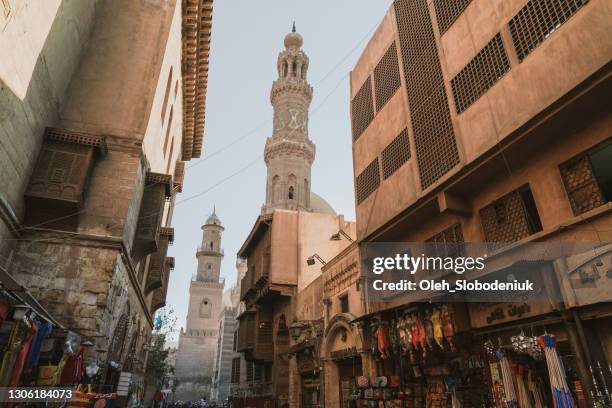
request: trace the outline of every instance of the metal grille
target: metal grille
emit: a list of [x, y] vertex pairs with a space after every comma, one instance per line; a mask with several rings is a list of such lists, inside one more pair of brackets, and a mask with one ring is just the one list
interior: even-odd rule
[[510, 66], [507, 55], [504, 48], [502, 39], [499, 33], [451, 80], [451, 84], [456, 107], [457, 113], [461, 113], [465, 110], [491, 87], [510, 70]]
[[404, 73], [415, 142], [417, 160], [422, 189], [429, 187], [460, 162], [449, 110], [440, 63], [426, 0], [395, 0], [394, 4], [397, 20]]
[[520, 192], [517, 190], [501, 198], [480, 210], [480, 215], [484, 233], [487, 241], [493, 243], [507, 243], [514, 242], [531, 235], [527, 214]]
[[530, 0], [508, 23], [513, 42], [519, 61], [523, 60], [548, 37], [583, 6], [589, 1], [587, 0]]
[[425, 241], [428, 243], [427, 248], [429, 251], [431, 256], [445, 257], [464, 256], [464, 238], [462, 232], [461, 224], [456, 224], [447, 228], [439, 233], [428, 239]]
[[383, 174], [383, 178], [386, 179], [392, 175], [397, 170], [410, 158], [410, 149], [407, 129], [404, 129], [388, 146], [384, 148], [381, 154]]
[[357, 176], [356, 181], [356, 189], [357, 203], [359, 204], [363, 202], [367, 197], [379, 187], [380, 183], [380, 175], [378, 158], [376, 158]]
[[589, 158], [587, 154], [585, 154], [570, 160], [560, 166], [561, 175], [575, 215], [583, 214], [588, 211], [603, 205], [605, 201], [593, 172]]
[[376, 103], [376, 108], [378, 112], [396, 92], [400, 86], [399, 66], [395, 42], [393, 42], [375, 68], [374, 73], [374, 79]]
[[440, 34], [442, 34], [448, 30], [459, 16], [465, 9], [470, 4], [471, 0], [434, 0], [434, 5], [439, 28]]
[[359, 138], [374, 118], [374, 114], [372, 97], [371, 80], [369, 76], [368, 78], [361, 87], [351, 102], [351, 113], [353, 140], [355, 141]]

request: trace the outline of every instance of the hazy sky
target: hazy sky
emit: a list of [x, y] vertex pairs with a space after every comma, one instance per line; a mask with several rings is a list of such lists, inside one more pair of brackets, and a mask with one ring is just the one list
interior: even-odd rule
[[176, 266], [171, 275], [167, 303], [174, 308], [178, 318], [177, 328], [184, 326], [187, 311], [189, 282], [196, 269], [195, 251], [201, 240], [201, 226], [211, 212], [214, 205], [225, 227], [222, 245], [225, 251], [221, 274], [226, 280], [226, 288], [235, 283], [235, 254], [247, 236], [261, 210], [265, 192], [266, 168], [262, 157], [266, 138], [272, 134], [272, 107], [269, 100], [270, 87], [276, 76], [276, 59], [294, 19], [298, 31], [304, 38], [304, 50], [310, 58], [308, 77], [315, 90], [310, 110], [309, 134], [317, 149], [312, 171], [312, 190], [326, 199], [338, 213], [354, 221], [354, 201], [349, 110], [349, 73], [374, 30], [390, 6], [392, 0], [223, 0], [214, 2], [212, 39], [206, 113], [206, 123], [202, 158], [188, 162], [183, 193], [178, 195], [173, 222], [176, 239], [169, 253], [176, 258]]

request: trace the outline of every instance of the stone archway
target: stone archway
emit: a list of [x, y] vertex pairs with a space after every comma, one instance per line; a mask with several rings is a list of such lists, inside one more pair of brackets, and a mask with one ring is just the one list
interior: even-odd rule
[[350, 323], [357, 317], [350, 313], [340, 313], [331, 318], [325, 330], [322, 345], [321, 355], [324, 367], [325, 379], [325, 406], [341, 406], [340, 397], [340, 361], [343, 359], [356, 359], [361, 363], [361, 355], [364, 351], [362, 338], [358, 329]]

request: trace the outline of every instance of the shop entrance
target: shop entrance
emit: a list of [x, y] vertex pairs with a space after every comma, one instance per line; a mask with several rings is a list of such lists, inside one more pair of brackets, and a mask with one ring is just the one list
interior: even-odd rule
[[302, 376], [302, 408], [318, 408], [320, 405], [320, 378], [317, 376]]
[[356, 390], [355, 387], [355, 378], [362, 375], [362, 367], [361, 358], [358, 356], [348, 358], [337, 361], [339, 377], [340, 407], [343, 408], [349, 408], [350, 401], [352, 400], [352, 396]]

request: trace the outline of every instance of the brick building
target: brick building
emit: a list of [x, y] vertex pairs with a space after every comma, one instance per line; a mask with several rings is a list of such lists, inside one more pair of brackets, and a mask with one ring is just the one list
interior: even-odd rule
[[3, 285], [55, 326], [52, 336], [59, 340], [69, 332], [92, 344], [85, 352], [86, 365], [96, 363], [100, 369], [94, 382], [115, 390], [120, 376], [141, 384], [146, 364], [146, 347], [153, 325], [153, 314], [165, 304], [169, 276], [175, 261], [166, 254], [174, 238], [171, 222], [176, 195], [181, 192], [186, 162], [201, 155], [212, 11], [212, 0], [162, 0], [150, 2], [120, 0], [76, 2], [64, 1], [18, 2], [2, 1], [0, 17], [0, 82], [0, 177], [5, 181], [0, 189], [0, 262]]
[[[370, 40], [351, 73], [351, 108], [358, 242], [361, 250], [371, 242], [426, 242], [449, 244], [468, 242], [499, 242], [517, 248], [517, 257], [533, 242], [590, 242], [603, 249], [582, 255], [582, 264], [569, 255], [533, 267], [533, 276], [551, 277], [562, 299], [517, 315], [506, 313], [513, 304], [463, 304], [431, 306], [420, 303], [374, 305], [366, 301], [364, 315], [353, 321], [353, 327], [360, 327], [364, 345], [358, 375], [401, 377], [415, 404], [440, 397], [441, 377], [457, 380], [445, 351], [402, 364], [391, 363], [386, 350], [369, 348], [378, 333], [370, 332], [369, 327], [380, 327], [383, 332], [406, 322], [454, 310], [456, 338], [470, 338], [465, 347], [478, 359], [487, 354], [476, 346], [491, 338], [509, 348], [511, 335], [554, 333], [573, 396], [580, 405], [607, 401], [603, 389], [610, 389], [610, 376], [606, 369], [612, 358], [610, 279], [603, 277], [611, 239], [612, 161], [610, 94], [610, 60], [612, 56], [612, 38], [608, 21], [612, 17], [605, 1], [501, 0], [395, 0]], [[333, 406], [346, 406], [353, 384], [344, 390], [341, 378], [326, 385], [326, 401]], [[589, 296], [577, 296], [577, 287], [563, 285], [570, 277], [595, 285]], [[512, 364], [521, 364], [547, 377], [544, 366], [540, 362], [511, 360]], [[471, 390], [471, 396], [499, 398], [499, 390]], [[449, 389], [455, 398], [468, 398], [468, 394]], [[433, 374], [431, 358], [438, 358], [438, 374]], [[480, 382], [496, 381], [494, 373]], [[399, 361], [408, 361], [403, 353]]]

